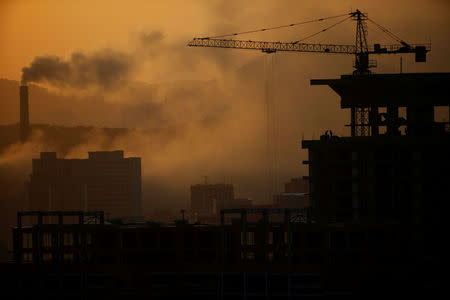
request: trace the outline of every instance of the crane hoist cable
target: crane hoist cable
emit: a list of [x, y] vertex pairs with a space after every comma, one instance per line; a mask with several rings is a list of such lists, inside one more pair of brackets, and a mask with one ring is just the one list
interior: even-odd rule
[[[376, 66], [369, 59], [369, 55], [390, 54], [404, 54], [408, 53], [415, 54], [415, 62], [426, 62], [426, 56], [427, 52], [431, 51], [431, 43], [425, 44], [410, 44], [406, 42], [386, 28], [380, 25], [373, 20], [368, 18], [366, 14], [357, 9], [349, 14], [346, 14], [285, 25], [224, 35], [220, 35], [213, 37], [194, 38], [188, 44], [188, 46], [195, 47], [203, 47], [226, 48], [257, 50], [267, 53], [274, 53], [279, 51], [292, 52], [340, 54], [355, 55], [354, 75], [363, 75], [371, 73], [369, 69]], [[309, 35], [297, 41], [291, 42], [242, 40], [229, 37], [243, 34], [252, 33], [289, 27], [314, 22], [316, 22], [345, 16], [350, 16], [317, 32]], [[351, 44], [329, 44], [307, 43], [302, 42], [334, 27], [344, 22], [348, 17], [356, 21], [356, 26], [355, 43]], [[367, 20], [375, 25], [376, 27], [390, 38], [395, 40], [397, 44], [387, 45], [383, 45], [374, 42], [373, 46], [369, 46], [367, 40]]]
[[227, 34], [220, 35], [209, 37], [203, 37], [206, 39], [211, 39], [227, 37], [253, 33], [274, 30], [283, 28], [287, 28], [305, 24], [316, 22], [320, 22], [326, 20], [340, 17], [348, 15], [349, 14], [343, 14], [339, 15], [316, 19], [305, 21], [283, 25], [272, 27], [253, 30], [240, 32]]
[[408, 45], [404, 40], [399, 37], [398, 36], [394, 34], [386, 28], [377, 23], [373, 20], [369, 18], [366, 19], [368, 20], [375, 25], [379, 29], [385, 33], [394, 40], [405, 46]]
[[317, 32], [303, 38], [292, 43], [295, 44], [296, 44], [306, 40], [330, 29], [342, 23], [351, 18], [351, 16], [348, 17], [343, 19], [338, 22], [331, 25]]

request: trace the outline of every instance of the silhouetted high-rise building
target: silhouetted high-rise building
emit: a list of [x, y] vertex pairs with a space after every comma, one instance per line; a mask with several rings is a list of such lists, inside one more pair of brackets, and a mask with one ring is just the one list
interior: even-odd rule
[[58, 159], [55, 152], [42, 152], [39, 159], [32, 159], [32, 172], [29, 183], [27, 184], [28, 190], [25, 194], [28, 198], [25, 203], [29, 204], [28, 209], [37, 210], [103, 210], [108, 217], [141, 216], [141, 159], [136, 157], [124, 158], [123, 151], [101, 151], [99, 152], [89, 152], [89, 159]]
[[302, 147], [308, 149], [309, 159], [303, 163], [309, 164], [310, 195], [312, 202], [312, 212], [315, 219], [321, 222], [335, 221], [373, 223], [397, 222], [409, 224], [434, 224], [443, 222], [443, 204], [440, 199], [449, 198], [450, 166], [450, 141], [449, 122], [437, 122], [435, 118], [436, 107], [450, 107], [450, 101], [448, 96], [450, 83], [450, 73], [418, 73], [416, 74], [373, 74], [369, 76], [356, 76], [344, 75], [339, 79], [312, 80], [311, 85], [328, 85], [341, 96], [341, 107], [350, 110], [351, 137], [336, 137], [329, 130], [317, 140], [303, 140]]

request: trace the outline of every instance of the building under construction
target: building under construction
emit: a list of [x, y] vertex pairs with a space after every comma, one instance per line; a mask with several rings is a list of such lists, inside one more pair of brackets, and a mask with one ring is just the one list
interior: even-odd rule
[[[65, 224], [66, 212], [25, 212], [18, 215], [18, 226], [14, 228], [14, 263], [2, 266], [8, 274], [9, 290], [24, 299], [37, 292], [50, 296], [72, 298], [104, 296], [139, 299], [147, 297], [160, 298], [188, 295], [203, 299], [259, 298], [288, 299], [311, 296], [329, 298], [341, 298], [395, 295], [399, 297], [418, 295], [425, 297], [437, 296], [444, 283], [438, 273], [444, 256], [444, 204], [449, 194], [450, 136], [447, 122], [435, 122], [435, 106], [449, 107], [450, 101], [444, 97], [450, 86], [450, 74], [424, 74], [344, 76], [340, 79], [312, 80], [313, 85], [328, 85], [341, 95], [341, 107], [350, 109], [351, 137], [337, 137], [328, 131], [317, 140], [304, 140], [302, 145], [308, 152], [310, 195], [312, 203], [311, 211], [288, 209], [241, 209], [221, 210], [221, 225], [162, 224], [106, 225], [101, 214], [68, 213], [78, 224]], [[38, 220], [24, 227], [23, 216], [30, 216]], [[44, 224], [47, 216], [59, 219], [55, 224]]]
[[[431, 45], [408, 45], [379, 24], [375, 24], [398, 40], [396, 45], [367, 47], [365, 23], [368, 16], [358, 10], [341, 16], [357, 21], [356, 45], [305, 44], [301, 41], [287, 42], [261, 42], [207, 37], [194, 39], [189, 45], [194, 46], [261, 50], [266, 53], [286, 51], [345, 54], [355, 55], [355, 69], [352, 75], [344, 75], [339, 79], [311, 80], [312, 85], [328, 85], [341, 96], [341, 108], [350, 110], [350, 137], [338, 137], [327, 131], [317, 140], [303, 140], [301, 146], [308, 151], [309, 177], [311, 209], [221, 209], [219, 225], [167, 224], [139, 224], [117, 225], [105, 223], [101, 213], [65, 212], [23, 212], [18, 214], [18, 223], [14, 230], [14, 263], [4, 265], [8, 289], [20, 299], [32, 297], [37, 293], [55, 298], [86, 299], [105, 297], [113, 299], [167, 299], [171, 297], [188, 295], [200, 299], [296, 299], [310, 297], [334, 299], [395, 297], [399, 299], [411, 297], [437, 298], [445, 284], [441, 275], [446, 239], [443, 215], [450, 188], [450, 144], [449, 121], [437, 122], [434, 115], [437, 107], [449, 107], [450, 73], [390, 74], [374, 74], [368, 69], [373, 66], [368, 54], [387, 54], [414, 53], [418, 62], [424, 61]], [[260, 30], [265, 31], [304, 24], [310, 21]], [[57, 218], [55, 224], [45, 224], [46, 217]], [[36, 219], [26, 223], [22, 219], [25, 215]], [[66, 223], [65, 218], [75, 218], [76, 222]]]
[[[415, 293], [432, 293], [436, 285], [435, 273], [421, 276], [414, 264], [420, 255], [419, 247], [410, 239], [411, 228], [400, 224], [358, 225], [329, 224], [319, 225], [300, 221], [295, 217], [304, 211], [281, 209], [277, 210], [257, 209], [222, 210], [220, 225], [164, 224], [139, 224], [117, 225], [106, 223], [102, 212], [22, 212], [18, 214], [18, 225], [13, 229], [14, 239], [14, 263], [3, 265], [8, 289], [18, 299], [25, 299], [36, 293], [50, 297], [69, 299], [92, 299], [100, 296], [115, 299], [167, 299], [171, 297], [189, 295], [201, 299], [258, 299], [263, 297], [273, 299], [296, 299], [300, 297], [319, 297], [334, 298], [371, 296], [380, 292], [395, 291], [412, 282], [420, 281]], [[227, 215], [235, 215], [235, 222], [225, 223]], [[258, 221], [250, 222], [249, 215], [259, 216]], [[281, 215], [281, 221], [273, 221], [272, 216]], [[426, 265], [419, 270], [427, 271], [432, 266]], [[56, 218], [57, 222], [49, 223], [50, 218]]]
[[449, 122], [436, 122], [435, 111], [437, 107], [449, 109], [450, 100], [447, 96], [450, 91], [450, 73], [418, 73], [416, 74], [373, 74], [369, 76], [359, 77], [342, 75], [340, 79], [311, 80], [311, 85], [329, 85], [341, 98], [341, 107], [350, 111], [351, 137], [338, 137], [328, 133], [321, 136], [319, 140], [303, 140], [302, 147], [308, 150], [308, 160], [303, 162], [309, 166], [310, 193], [313, 218], [318, 222], [352, 222], [375, 223], [398, 222], [413, 224], [430, 224], [443, 221], [443, 199], [449, 198], [450, 166], [450, 132]]

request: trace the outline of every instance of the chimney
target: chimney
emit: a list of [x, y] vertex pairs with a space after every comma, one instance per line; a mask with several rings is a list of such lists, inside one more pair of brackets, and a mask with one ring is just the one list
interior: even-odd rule
[[20, 138], [22, 142], [26, 141], [28, 137], [30, 132], [29, 115], [29, 109], [28, 90], [28, 86], [24, 85], [20, 86]]

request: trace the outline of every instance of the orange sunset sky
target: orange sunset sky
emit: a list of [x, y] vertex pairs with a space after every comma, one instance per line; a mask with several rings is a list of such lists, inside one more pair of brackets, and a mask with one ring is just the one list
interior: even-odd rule
[[[280, 0], [237, 1], [233, 0], [169, 0], [165, 1], [137, 0], [0, 0], [0, 78], [20, 80], [22, 66], [28, 65], [35, 56], [49, 54], [65, 57], [78, 50], [89, 52], [104, 48], [111, 48], [128, 51], [134, 47], [134, 39], [138, 33], [157, 30], [163, 33], [167, 42], [182, 47], [190, 38], [197, 36], [251, 29], [282, 24], [345, 13], [355, 8], [368, 12], [370, 17], [387, 27], [407, 41], [427, 42], [431, 39], [433, 46], [429, 62], [424, 66], [412, 66], [410, 71], [449, 71], [450, 63], [447, 57], [450, 49], [450, 0], [429, 0], [425, 1], [409, 0], [375, 0], [324, 0], [320, 1]], [[215, 75], [212, 67], [206, 67], [194, 73], [184, 70], [184, 74], [174, 75], [171, 69], [170, 76], [182, 78], [207, 78]], [[331, 42], [352, 42], [353, 32], [346, 32], [342, 29], [327, 36]], [[136, 75], [139, 80], [150, 81], [170, 75], [160, 70], [151, 72], [147, 69]], [[261, 39], [283, 39], [284, 32], [262, 35]], [[229, 54], [237, 60], [241, 60], [250, 54], [239, 52]], [[164, 68], [164, 59], [162, 59], [158, 68]], [[196, 51], [190, 48], [182, 51]]]

